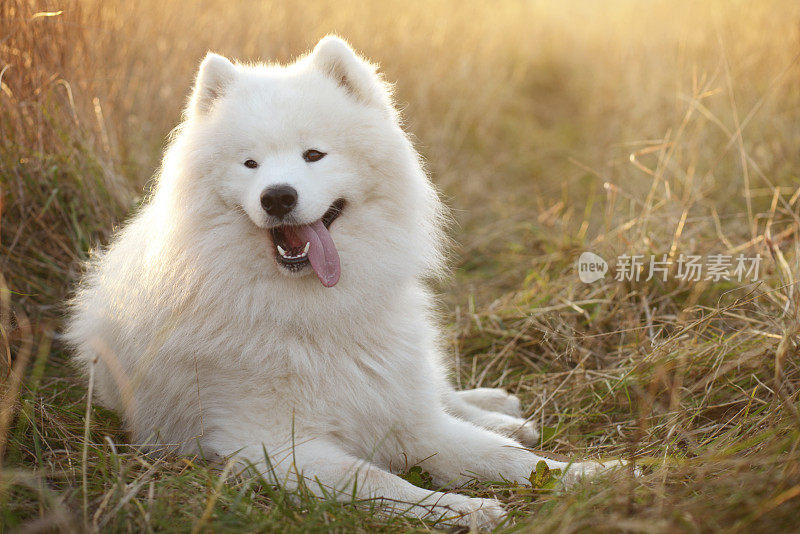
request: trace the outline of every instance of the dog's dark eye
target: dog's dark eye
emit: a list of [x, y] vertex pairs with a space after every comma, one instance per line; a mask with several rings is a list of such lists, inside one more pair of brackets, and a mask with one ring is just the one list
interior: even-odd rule
[[318, 161], [323, 158], [327, 154], [317, 150], [311, 149], [303, 152], [303, 159], [307, 162], [314, 162]]
[[244, 162], [244, 164], [247, 168], [254, 169], [258, 167], [260, 165], [255, 160], [249, 159]]

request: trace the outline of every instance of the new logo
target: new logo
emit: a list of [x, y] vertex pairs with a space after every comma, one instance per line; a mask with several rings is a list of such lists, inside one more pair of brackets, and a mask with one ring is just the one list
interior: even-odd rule
[[577, 264], [578, 274], [581, 281], [585, 283], [592, 283], [603, 278], [608, 270], [608, 264], [604, 259], [596, 254], [587, 251], [582, 253], [579, 258]]

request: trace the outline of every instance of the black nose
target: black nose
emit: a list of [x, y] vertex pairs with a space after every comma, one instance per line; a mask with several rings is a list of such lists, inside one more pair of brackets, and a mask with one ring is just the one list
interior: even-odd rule
[[289, 213], [296, 205], [297, 201], [297, 191], [292, 187], [287, 185], [271, 186], [263, 191], [260, 198], [262, 207], [269, 215], [277, 217], [282, 217]]

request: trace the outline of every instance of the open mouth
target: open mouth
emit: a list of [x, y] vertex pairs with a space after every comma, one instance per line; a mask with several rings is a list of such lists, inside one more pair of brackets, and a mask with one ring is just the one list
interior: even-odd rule
[[338, 252], [328, 230], [330, 226], [339, 216], [342, 212], [346, 203], [344, 199], [339, 198], [333, 203], [320, 219], [309, 224], [299, 225], [290, 225], [273, 227], [270, 232], [275, 250], [276, 262], [282, 267], [294, 273], [310, 265], [324, 286], [331, 287], [337, 283], [340, 275]]

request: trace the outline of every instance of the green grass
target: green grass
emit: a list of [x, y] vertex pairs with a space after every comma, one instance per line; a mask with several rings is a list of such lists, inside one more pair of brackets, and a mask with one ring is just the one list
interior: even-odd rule
[[[527, 413], [543, 427], [541, 448], [575, 458], [627, 457], [645, 468], [638, 480], [620, 472], [566, 493], [551, 488], [472, 483], [461, 492], [502, 499], [511, 513], [506, 532], [634, 531], [638, 532], [797, 531], [800, 496], [800, 316], [798, 312], [800, 168], [800, 68], [796, 51], [800, 13], [794, 2], [685, 2], [548, 4], [532, 2], [344, 3], [335, 10], [313, 1], [301, 13], [270, 2], [223, 4], [52, 2], [46, 6], [10, 0], [0, 9], [0, 102], [0, 518], [0, 531], [176, 531], [421, 532], [444, 527], [381, 514], [375, 502], [336, 503], [312, 498], [307, 490], [288, 493], [258, 477], [228, 477], [199, 458], [152, 458], [131, 449], [115, 414], [87, 404], [86, 387], [69, 366], [58, 336], [64, 302], [92, 248], [103, 244], [145, 194], [167, 132], [175, 125], [194, 67], [207, 48], [246, 58], [292, 58], [326, 32], [338, 31], [382, 65], [438, 186], [453, 209], [453, 277], [438, 284], [446, 342], [458, 387], [503, 386], [521, 397]], [[761, 253], [763, 260], [759, 283], [657, 281], [580, 283], [573, 263], [587, 249], [609, 260], [623, 254]], [[418, 485], [430, 485], [425, 473], [411, 468], [404, 476]]]

